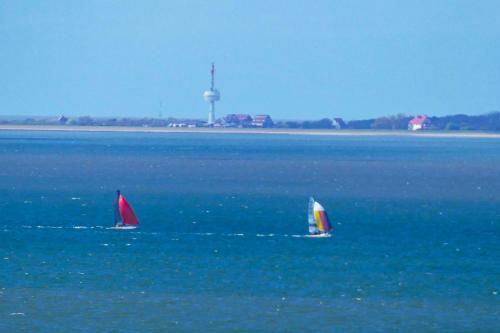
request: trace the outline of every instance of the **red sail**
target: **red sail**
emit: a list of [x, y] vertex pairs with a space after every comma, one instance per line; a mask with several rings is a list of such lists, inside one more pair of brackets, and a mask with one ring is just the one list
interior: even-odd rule
[[122, 195], [120, 195], [119, 200], [119, 209], [123, 222], [124, 225], [137, 225], [140, 223], [139, 222], [132, 208]]

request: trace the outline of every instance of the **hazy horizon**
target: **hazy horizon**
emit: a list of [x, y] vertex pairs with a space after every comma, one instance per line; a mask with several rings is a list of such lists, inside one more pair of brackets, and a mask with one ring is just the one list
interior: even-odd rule
[[215, 85], [221, 92], [221, 101], [216, 104], [216, 117], [230, 113], [271, 114], [273, 118], [296, 120], [341, 117], [347, 120], [373, 118], [400, 113], [442, 115], [462, 114], [477, 115], [500, 109], [500, 73], [499, 24], [496, 15], [500, 9], [500, 2], [440, 1], [385, 1], [374, 3], [358, 1], [319, 1], [312, 3], [292, 1], [285, 6], [276, 2], [257, 1], [246, 3], [224, 1], [217, 3], [198, 1], [148, 1], [143, 3], [90, 1], [84, 2], [27, 1], [0, 3], [0, 43], [4, 46], [0, 58], [0, 116], [46, 116], [53, 115], [107, 117], [159, 117], [207, 118], [208, 106], [201, 96], [210, 83], [210, 62], [215, 61], [217, 68]]

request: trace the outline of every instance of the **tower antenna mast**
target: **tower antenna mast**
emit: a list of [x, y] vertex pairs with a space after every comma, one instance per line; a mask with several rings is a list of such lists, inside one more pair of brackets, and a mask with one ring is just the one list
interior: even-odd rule
[[213, 92], [214, 88], [215, 72], [215, 65], [212, 61], [211, 74], [211, 89]]

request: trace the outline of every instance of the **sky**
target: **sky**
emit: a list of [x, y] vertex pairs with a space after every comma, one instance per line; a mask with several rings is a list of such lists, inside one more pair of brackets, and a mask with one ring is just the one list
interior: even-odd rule
[[187, 0], [149, 1], [72, 0], [16, 1], [0, 0], [0, 115], [43, 115], [137, 117], [173, 117], [207, 118], [208, 108], [201, 95], [210, 85], [210, 63], [216, 63], [215, 85], [221, 93], [221, 100], [216, 105], [216, 117], [230, 113], [269, 114], [275, 119], [313, 119], [341, 117], [347, 120], [371, 118], [402, 113], [409, 115], [483, 114], [500, 109], [500, 1], [424, 0], [338, 1], [334, 0], [296, 1], [191, 1]]

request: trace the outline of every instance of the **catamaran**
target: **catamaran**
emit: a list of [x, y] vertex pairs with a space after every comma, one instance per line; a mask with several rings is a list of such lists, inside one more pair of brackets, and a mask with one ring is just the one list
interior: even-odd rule
[[127, 230], [128, 229], [134, 229], [139, 226], [139, 222], [132, 208], [118, 189], [116, 193], [115, 214], [115, 229]]
[[309, 234], [307, 237], [313, 237], [318, 238], [331, 237], [331, 233], [332, 228], [327, 214], [322, 205], [318, 202], [314, 200], [311, 196], [309, 200], [308, 210], [308, 214]]

